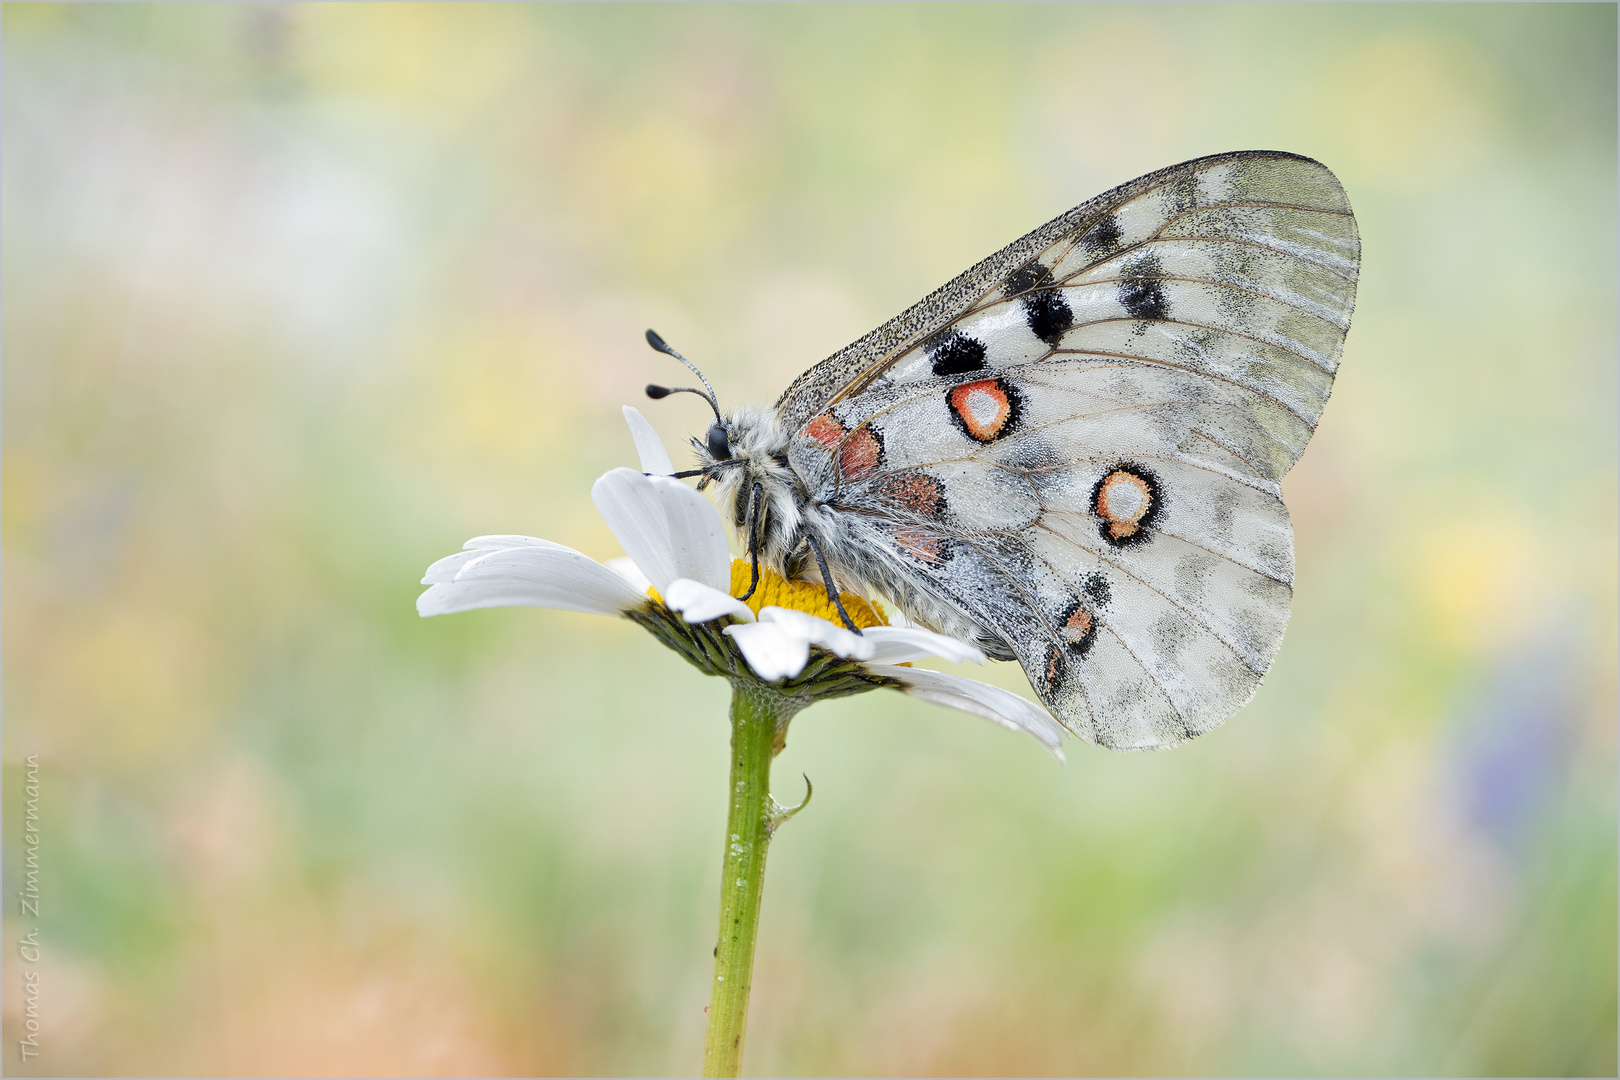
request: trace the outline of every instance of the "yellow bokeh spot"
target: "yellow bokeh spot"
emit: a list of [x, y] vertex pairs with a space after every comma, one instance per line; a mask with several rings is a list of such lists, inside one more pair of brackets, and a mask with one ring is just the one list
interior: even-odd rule
[[[786, 579], [762, 564], [757, 589], [744, 603], [757, 615], [763, 607], [774, 606], [802, 611], [838, 625], [842, 623], [822, 584], [817, 582]], [[849, 592], [840, 592], [840, 600], [853, 623], [860, 628], [888, 626], [888, 620], [880, 604]], [[751, 578], [751, 565], [748, 560], [732, 559], [730, 595], [740, 598], [747, 589]], [[662, 605], [663, 599], [656, 589], [648, 588], [648, 596]]]
[[1500, 138], [1500, 114], [1495, 106], [1497, 77], [1489, 61], [1455, 42], [1441, 37], [1399, 34], [1376, 38], [1345, 55], [1330, 93], [1334, 129], [1358, 172], [1400, 190], [1433, 190], [1473, 174]]
[[1435, 527], [1412, 553], [1411, 566], [1417, 577], [1415, 594], [1428, 621], [1427, 632], [1438, 642], [1464, 653], [1492, 654], [1543, 634], [1553, 616], [1550, 600], [1560, 594], [1556, 557], [1539, 543], [1534, 531], [1484, 514], [1458, 518], [1452, 523]]

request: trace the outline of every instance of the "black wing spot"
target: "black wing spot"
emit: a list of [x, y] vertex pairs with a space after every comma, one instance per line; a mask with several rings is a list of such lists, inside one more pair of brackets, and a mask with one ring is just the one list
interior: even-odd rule
[[1022, 297], [1025, 320], [1032, 333], [1050, 346], [1057, 346], [1063, 335], [1074, 323], [1073, 313], [1062, 293], [1051, 289], [1054, 272], [1036, 258], [1014, 270], [1004, 282], [1003, 291], [1006, 298]]
[[928, 341], [924, 347], [936, 376], [946, 376], [960, 374], [985, 368], [986, 348], [984, 343], [963, 334], [951, 327]]
[[1049, 346], [1056, 347], [1074, 323], [1073, 312], [1061, 291], [1052, 290], [1027, 293], [1023, 300], [1025, 318], [1031, 332]]
[[1049, 286], [1053, 279], [1052, 270], [1037, 259], [1023, 265], [1016, 269], [1009, 275], [1004, 284], [1004, 295], [1009, 298], [1015, 297], [1030, 290]]
[[1162, 266], [1156, 256], [1149, 255], [1137, 260], [1125, 268], [1124, 275], [1119, 284], [1118, 295], [1120, 303], [1132, 318], [1150, 320], [1162, 320], [1169, 317], [1170, 307], [1169, 302], [1163, 291], [1160, 279], [1164, 276]]
[[1170, 215], [1184, 214], [1197, 208], [1199, 204], [1198, 193], [1199, 174], [1195, 169], [1178, 175], [1161, 189], [1161, 197], [1165, 202]]
[[1082, 236], [1080, 242], [1091, 255], [1099, 255], [1112, 250], [1118, 243], [1121, 237], [1118, 221], [1114, 214], [1109, 214], [1096, 224]]
[[1099, 607], [1107, 606], [1111, 599], [1111, 590], [1105, 577], [1099, 573], [1091, 573], [1086, 576], [1081, 583], [1081, 591]]

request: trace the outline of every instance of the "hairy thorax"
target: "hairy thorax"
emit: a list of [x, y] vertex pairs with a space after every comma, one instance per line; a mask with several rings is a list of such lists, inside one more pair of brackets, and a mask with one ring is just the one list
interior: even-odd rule
[[1011, 659], [1013, 655], [1003, 638], [965, 613], [960, 605], [929, 590], [915, 575], [903, 572], [892, 549], [872, 543], [856, 516], [818, 499], [788, 462], [789, 436], [775, 411], [743, 406], [725, 414], [722, 439], [711, 429], [708, 440], [692, 439], [701, 467], [736, 463], [716, 470], [699, 485], [715, 484], [720, 512], [731, 520], [745, 553], [757, 549], [760, 563], [787, 578], [822, 578], [814, 549], [823, 552], [834, 588], [870, 597], [879, 595], [898, 606], [912, 622], [975, 644], [993, 658]]

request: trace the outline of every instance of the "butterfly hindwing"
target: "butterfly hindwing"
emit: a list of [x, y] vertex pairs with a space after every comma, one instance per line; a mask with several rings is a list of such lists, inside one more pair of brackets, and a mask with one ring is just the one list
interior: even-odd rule
[[1280, 645], [1291, 598], [1293, 536], [1277, 482], [1300, 456], [1328, 396], [1352, 308], [1360, 246], [1349, 206], [1332, 174], [1309, 159], [1263, 152], [1202, 159], [1156, 173], [1093, 200], [1027, 235], [800, 378], [777, 405], [794, 434], [788, 456], [815, 501], [847, 524], [848, 546], [834, 566], [887, 589], [901, 606], [956, 632], [976, 626], [1017, 657], [1047, 707], [1080, 735], [1120, 749], [1170, 745], [1210, 729], [1250, 698]]
[[[1190, 436], [1200, 412], [1221, 402], [1201, 401], [1192, 375], [1140, 364], [1076, 365], [1055, 369], [1039, 363], [1005, 370], [998, 386], [1017, 407], [1018, 429], [985, 444], [954, 417], [952, 400], [976, 384], [965, 376], [889, 390], [864, 423], [853, 418], [859, 399], [830, 409], [819, 429], [859, 433], [827, 449], [824, 487], [816, 496], [829, 510], [871, 522], [871, 545], [899, 552], [899, 571], [999, 633], [1054, 712], [1091, 737], [1115, 746], [1160, 745], [1206, 730], [1246, 700], [1275, 653], [1287, 613], [1293, 558], [1287, 514], [1274, 483], [1242, 470], [1241, 462]], [[988, 418], [1004, 408], [989, 394]], [[848, 453], [850, 445], [880, 452]], [[1104, 710], [1087, 698], [1107, 698]]]

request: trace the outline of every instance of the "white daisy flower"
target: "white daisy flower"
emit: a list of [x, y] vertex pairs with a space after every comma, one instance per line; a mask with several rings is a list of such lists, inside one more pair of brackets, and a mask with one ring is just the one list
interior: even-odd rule
[[1061, 729], [1045, 710], [1021, 696], [973, 679], [903, 665], [929, 657], [982, 663], [986, 657], [972, 645], [915, 626], [889, 626], [876, 606], [848, 592], [840, 597], [861, 634], [830, 621], [833, 610], [821, 582], [787, 581], [761, 567], [759, 585], [747, 603], [737, 598], [750, 579], [750, 563], [730, 558], [723, 522], [707, 498], [669, 475], [674, 471], [668, 452], [640, 411], [626, 405], [624, 411], [643, 469], [617, 468], [601, 476], [592, 487], [592, 500], [629, 557], [604, 565], [568, 547], [540, 539], [511, 535], [480, 536], [428, 568], [416, 607], [423, 617], [487, 607], [519, 605], [555, 608], [632, 618], [707, 673], [761, 680], [786, 695], [810, 701], [884, 687], [898, 689], [920, 699], [979, 715], [1009, 728], [1028, 732], [1060, 758]]

